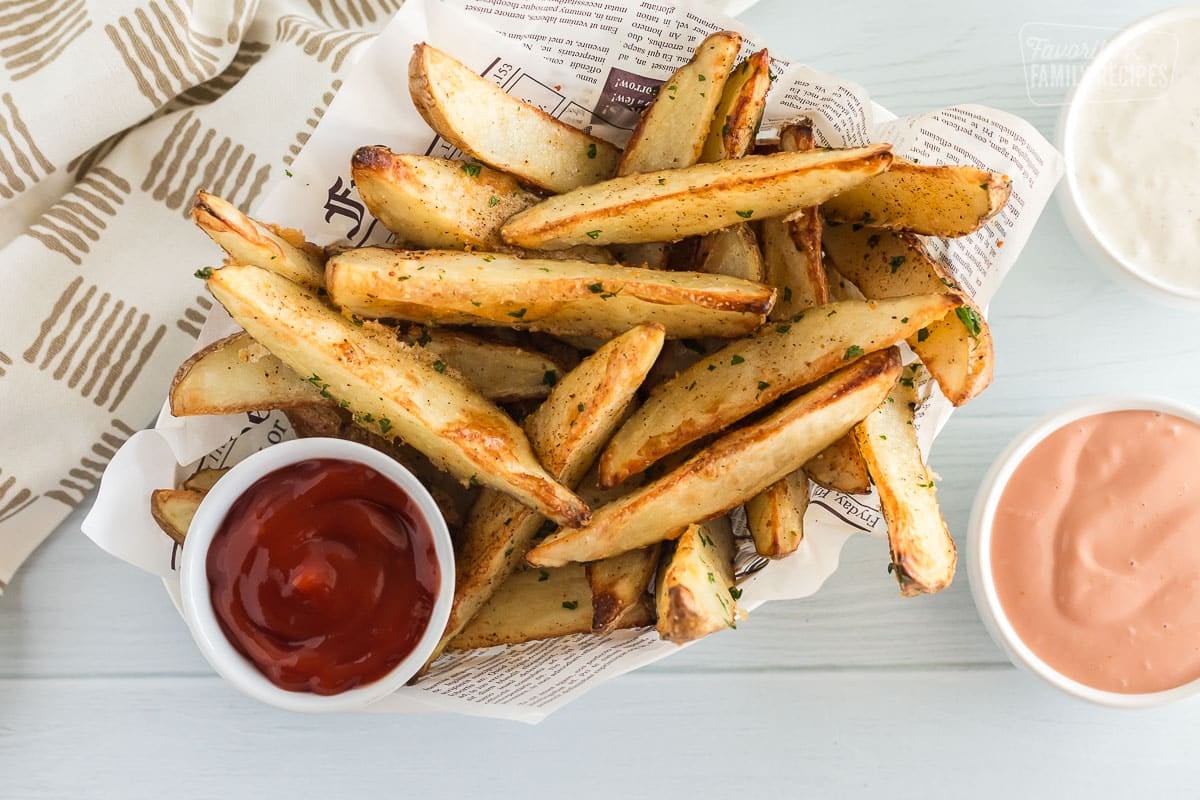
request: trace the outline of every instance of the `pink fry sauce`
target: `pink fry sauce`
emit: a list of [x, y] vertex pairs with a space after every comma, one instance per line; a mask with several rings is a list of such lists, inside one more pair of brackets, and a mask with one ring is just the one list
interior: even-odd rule
[[1005, 614], [1023, 642], [1051, 668], [1085, 685], [1113, 692], [1137, 694], [1167, 690], [1200, 678], [1200, 426], [1176, 416], [1137, 409], [1099, 414], [1071, 422], [1040, 441], [1016, 468], [999, 501], [992, 528], [991, 559], [995, 586]]

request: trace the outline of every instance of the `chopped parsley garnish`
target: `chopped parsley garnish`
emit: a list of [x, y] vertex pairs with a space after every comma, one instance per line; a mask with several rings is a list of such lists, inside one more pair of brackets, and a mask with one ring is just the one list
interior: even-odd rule
[[707, 80], [705, 75], [703, 74], [698, 74], [698, 82], [704, 82]]
[[914, 387], [914, 382], [913, 378], [909, 377], [903, 377], [898, 381], [904, 386], [910, 388]]
[[523, 318], [527, 312], [527, 308], [524, 307], [516, 311], [508, 312], [508, 316], [519, 319]]
[[558, 380], [557, 370], [545, 370], [543, 376], [542, 383], [547, 386], [553, 386], [557, 384]]
[[791, 288], [784, 286], [783, 289], [783, 298], [784, 302], [790, 302], [792, 298], [793, 293]]
[[581, 413], [585, 410], [585, 404], [581, 402], [577, 404], [577, 411]]
[[743, 593], [739, 587], [735, 586], [729, 586], [729, 592], [731, 596], [734, 600], [740, 599]]
[[392, 425], [391, 421], [387, 418], [381, 418], [378, 420], [381, 433], [385, 434], [391, 429]]
[[352, 315], [351, 319], [352, 323], [356, 326], [361, 327], [364, 323], [363, 319], [357, 315]]
[[595, 143], [589, 143], [587, 150], [587, 157], [590, 159], [595, 159], [597, 155], [597, 147]]
[[492, 195], [489, 200], [489, 207], [494, 207], [499, 204], [499, 197]]
[[485, 263], [489, 263], [495, 261], [495, 256], [490, 254], [486, 254], [481, 257]]
[[765, 381], [759, 381], [757, 385], [759, 391], [762, 391], [770, 387], [770, 383]]
[[749, 219], [753, 216], [754, 212], [751, 208], [751, 210], [736, 210], [735, 213], [741, 218], [745, 219]]
[[901, 318], [901, 320], [900, 320], [902, 324], [906, 324], [910, 318], [906, 316]]
[[562, 606], [564, 609], [573, 610], [577, 609], [579, 604], [577, 600], [572, 600], [568, 601], [563, 601]]
[[862, 356], [865, 352], [861, 347], [856, 344], [848, 347], [844, 354], [843, 359], [845, 361]]
[[600, 236], [601, 230], [597, 229], [595, 230], [587, 231], [586, 234], [589, 238], [595, 240]]
[[543, 582], [548, 580], [550, 576], [548, 571], [544, 569], [540, 569], [539, 574], [538, 581]]
[[197, 269], [194, 273], [194, 277], [205, 280], [211, 277], [214, 270], [210, 267], [205, 267], [201, 269]]
[[597, 282], [589, 285], [588, 286], [589, 291], [593, 293], [599, 294], [604, 292], [603, 283]]
[[982, 328], [982, 322], [978, 314], [973, 308], [966, 306], [960, 306], [955, 310], [955, 314], [962, 323], [973, 338], [977, 338], [981, 332]]
[[895, 274], [906, 261], [906, 256], [901, 255], [892, 257], [889, 264], [892, 274]]
[[739, 365], [744, 363], [745, 359], [740, 355], [735, 355], [731, 357], [730, 365]]
[[775, 329], [777, 333], [781, 334], [785, 334], [790, 330], [791, 326], [790, 324], [778, 324]]
[[461, 168], [464, 173], [471, 177], [478, 177], [481, 171], [481, 165], [466, 163], [468, 164], [463, 164]]
[[446, 366], [444, 362], [440, 360], [434, 361], [433, 368], [437, 373], [444, 373], [446, 369]]
[[926, 488], [931, 489], [935, 487], [935, 482], [931, 479], [926, 483], [922, 483], [916, 484], [920, 488]]
[[289, 169], [285, 169], [285, 174], [288, 178], [293, 177], [293, 173]]
[[917, 339], [919, 343], [927, 340], [930, 334], [928, 328], [920, 328], [917, 333]]
[[711, 583], [715, 583], [715, 576], [713, 572], [709, 571], [707, 574], [708, 582]]

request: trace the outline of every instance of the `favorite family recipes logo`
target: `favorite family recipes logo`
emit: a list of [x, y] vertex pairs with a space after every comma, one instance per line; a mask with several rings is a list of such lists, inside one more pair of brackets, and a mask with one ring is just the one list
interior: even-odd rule
[[[1120, 29], [1048, 23], [1027, 23], [1018, 31], [1028, 97], [1035, 106], [1057, 106], [1065, 104], [1087, 68], [1097, 59], [1106, 44], [1118, 33]], [[1155, 32], [1140, 37], [1137, 41], [1106, 54], [1097, 65], [1097, 81], [1109, 89], [1104, 96], [1111, 101], [1128, 101], [1152, 98], [1165, 92], [1173, 77], [1179, 45], [1178, 38], [1169, 32]]]

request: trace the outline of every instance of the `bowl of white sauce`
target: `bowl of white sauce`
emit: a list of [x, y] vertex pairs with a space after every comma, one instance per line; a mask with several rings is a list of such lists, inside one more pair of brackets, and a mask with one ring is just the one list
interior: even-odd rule
[[1085, 69], [1061, 117], [1057, 141], [1066, 161], [1066, 179], [1058, 194], [1067, 225], [1086, 252], [1131, 280], [1144, 292], [1170, 304], [1200, 310], [1200, 7], [1170, 9], [1135, 23], [1110, 39]]

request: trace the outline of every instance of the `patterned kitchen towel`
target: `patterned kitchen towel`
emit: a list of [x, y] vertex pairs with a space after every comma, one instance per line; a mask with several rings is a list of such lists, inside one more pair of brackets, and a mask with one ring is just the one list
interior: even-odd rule
[[218, 259], [218, 250], [186, 217], [195, 190], [206, 187], [248, 210], [272, 182], [289, 177], [288, 166], [314, 129], [340, 85], [339, 77], [403, 1], [390, 0], [7, 0], [0, 10], [0, 592], [24, 560], [73, 508], [88, 497], [113, 453], [132, 433], [148, 424], [162, 404], [167, 380], [190, 349], [213, 304], [200, 285], [185, 278], [199, 266]]

